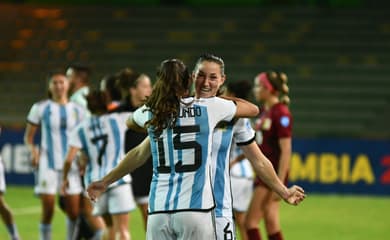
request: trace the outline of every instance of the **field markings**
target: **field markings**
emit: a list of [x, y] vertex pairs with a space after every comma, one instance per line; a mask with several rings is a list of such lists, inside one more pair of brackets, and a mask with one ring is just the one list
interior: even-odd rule
[[40, 212], [41, 211], [41, 207], [39, 206], [32, 206], [30, 207], [20, 208], [12, 209], [13, 214], [16, 215], [21, 215], [36, 214]]

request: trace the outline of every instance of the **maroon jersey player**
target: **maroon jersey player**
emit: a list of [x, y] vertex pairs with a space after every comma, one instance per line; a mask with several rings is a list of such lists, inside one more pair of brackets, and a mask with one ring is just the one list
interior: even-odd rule
[[[262, 103], [262, 111], [256, 122], [257, 138], [258, 143], [261, 150], [264, 154], [272, 163], [281, 181], [287, 183], [289, 165], [291, 154], [292, 117], [288, 108], [289, 99], [288, 96], [287, 77], [284, 73], [270, 72], [264, 72], [256, 75], [254, 92], [256, 99]], [[255, 187], [253, 195], [246, 219], [246, 224], [248, 239], [259, 240], [261, 237], [258, 226], [260, 221], [264, 218], [267, 234], [269, 240], [279, 240], [283, 239], [279, 218], [279, 199], [258, 177], [255, 182]]]

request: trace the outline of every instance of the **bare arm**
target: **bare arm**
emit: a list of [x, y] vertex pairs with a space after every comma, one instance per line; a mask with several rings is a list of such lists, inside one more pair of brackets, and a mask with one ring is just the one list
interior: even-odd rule
[[144, 139], [144, 141], [127, 153], [122, 161], [102, 179], [107, 185], [107, 186], [118, 180], [130, 172], [131, 172], [140, 166], [144, 164], [151, 155], [151, 153], [149, 137], [148, 137]]
[[243, 151], [245, 155], [251, 163], [253, 167], [255, 172], [271, 189], [277, 193], [284, 199], [285, 199], [288, 193], [287, 187], [281, 182], [276, 173], [271, 163], [265, 156], [261, 151], [257, 145], [256, 142], [252, 142], [251, 144], [240, 146]]
[[62, 180], [63, 178], [62, 185], [62, 192], [64, 193], [67, 191], [65, 191], [68, 186], [68, 174], [70, 170], [73, 160], [76, 156], [79, 150], [79, 148], [72, 146], [68, 148], [68, 149], [63, 166], [63, 171]]
[[237, 108], [236, 112], [235, 117], [256, 117], [259, 113], [259, 107], [254, 104], [250, 102], [240, 98], [224, 96], [220, 96], [225, 99], [234, 101], [236, 104]]
[[94, 182], [89, 185], [87, 190], [90, 198], [94, 201], [106, 190], [109, 185], [118, 180], [124, 176], [138, 167], [144, 164], [151, 155], [150, 142], [149, 137], [146, 137], [144, 141], [127, 153], [123, 160], [113, 169], [105, 176], [99, 181]]
[[134, 131], [139, 132], [145, 133], [147, 132], [146, 129], [140, 126], [134, 121], [132, 117], [131, 117], [127, 119], [126, 124], [128, 128]]
[[29, 123], [27, 123], [24, 136], [24, 142], [28, 148], [31, 154], [32, 158], [32, 165], [35, 169], [38, 165], [39, 161], [39, 153], [34, 144], [34, 138], [36, 134], [38, 127], [39, 126]]
[[274, 191], [283, 199], [290, 204], [296, 205], [300, 203], [305, 197], [304, 190], [297, 186], [292, 186], [291, 188], [287, 188], [278, 177], [271, 163], [264, 155], [254, 141], [251, 144], [240, 146], [243, 151], [245, 155], [251, 163], [257, 175]]

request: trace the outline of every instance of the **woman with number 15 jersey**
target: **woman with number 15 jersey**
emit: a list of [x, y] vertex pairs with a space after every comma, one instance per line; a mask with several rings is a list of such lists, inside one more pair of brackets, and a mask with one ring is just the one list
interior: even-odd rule
[[[87, 97], [88, 108], [93, 115], [78, 125], [76, 129], [71, 134], [71, 141], [65, 161], [64, 166], [64, 184], [63, 188], [66, 188], [67, 180], [67, 175], [73, 160], [79, 150], [85, 152], [88, 157], [84, 178], [85, 186], [88, 186], [91, 182], [101, 178], [117, 165], [123, 157], [124, 141], [124, 136], [126, 128], [126, 120], [130, 114], [128, 113], [114, 113], [108, 114], [107, 109], [107, 96], [102, 92], [96, 91], [92, 91]], [[130, 239], [130, 235], [128, 229], [128, 213], [135, 208], [135, 204], [130, 183], [130, 176], [128, 175], [111, 184], [94, 206], [93, 214], [99, 216], [109, 214], [112, 219], [112, 226], [114, 234], [120, 236], [120, 239]], [[106, 222], [109, 226], [111, 222]], [[103, 231], [99, 231], [100, 236]]]
[[211, 185], [210, 160], [212, 137], [213, 130], [218, 122], [222, 120], [229, 121], [235, 116], [252, 116], [258, 111], [257, 107], [242, 100], [237, 100], [236, 104], [232, 101], [215, 97], [209, 98], [184, 98], [188, 93], [188, 89], [190, 85], [190, 76], [186, 67], [181, 61], [174, 59], [162, 62], [152, 94], [144, 106], [137, 110], [133, 116], [133, 120], [138, 126], [147, 128], [150, 139], [153, 162], [153, 174], [149, 198], [149, 217], [147, 229], [147, 239], [215, 239], [214, 219], [211, 212], [214, 207], [213, 189]]

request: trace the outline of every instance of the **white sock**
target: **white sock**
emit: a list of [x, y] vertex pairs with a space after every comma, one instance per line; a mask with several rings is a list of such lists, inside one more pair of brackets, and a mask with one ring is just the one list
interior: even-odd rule
[[40, 240], [51, 240], [51, 224], [43, 224], [41, 223], [39, 228], [40, 232]]
[[93, 237], [92, 236], [91, 240], [101, 240], [103, 238], [104, 230], [102, 229], [98, 229], [100, 230], [96, 230]]
[[77, 221], [75, 220], [73, 221], [68, 218], [67, 219], [67, 240], [72, 240], [72, 237], [74, 232], [75, 226]]
[[12, 225], [8, 225], [6, 226], [12, 240], [18, 240], [19, 238], [18, 230], [17, 229], [16, 224], [10, 224]]

